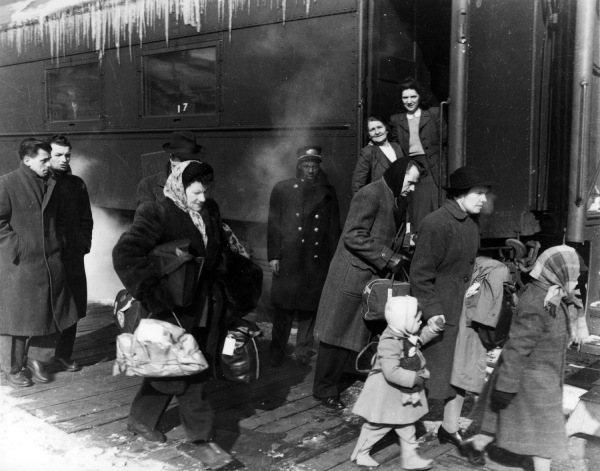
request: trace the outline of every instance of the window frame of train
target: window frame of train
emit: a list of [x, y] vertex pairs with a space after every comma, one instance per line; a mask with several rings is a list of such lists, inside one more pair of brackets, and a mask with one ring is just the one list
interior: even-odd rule
[[[138, 115], [142, 127], [158, 128], [218, 126], [220, 118], [221, 86], [220, 72], [221, 44], [220, 40], [198, 42], [197, 40], [193, 43], [182, 44], [177, 41], [172, 41], [172, 46], [165, 47], [164, 42], [160, 44], [145, 46], [140, 58], [139, 77], [141, 93], [140, 107]], [[179, 96], [166, 106], [158, 104], [153, 99], [158, 88], [159, 80], [152, 84], [150, 75], [152, 60], [158, 56], [168, 56], [172, 56], [174, 70], [170, 77], [163, 79], [162, 84], [173, 88], [166, 91], [173, 96]], [[177, 66], [190, 65], [189, 59], [195, 51], [200, 51], [198, 61], [207, 59], [201, 55], [207, 51], [208, 61], [213, 65], [207, 80], [200, 84], [193, 84], [196, 75], [182, 73], [177, 70]], [[196, 107], [201, 100], [197, 100], [202, 92], [207, 92], [210, 98], [208, 111], [198, 111]], [[187, 85], [192, 91], [188, 99], [179, 84]], [[171, 76], [187, 77], [185, 82], [172, 80]], [[212, 88], [208, 87], [202, 88], [204, 84], [211, 84]], [[201, 85], [194, 89], [193, 85]], [[155, 107], [153, 111], [150, 106]]]
[[[102, 64], [98, 61], [97, 54], [85, 58], [75, 59], [63, 59], [58, 63], [44, 68], [44, 86], [46, 97], [46, 111], [45, 116], [46, 128], [51, 131], [95, 130], [103, 128], [104, 96], [103, 89]], [[66, 104], [64, 99], [68, 97], [68, 77], [59, 75], [71, 73], [81, 82], [76, 82], [75, 91], [77, 95], [87, 101], [93, 112], [77, 116], [79, 105], [73, 106], [76, 102], [72, 102], [72, 114], [56, 117], [56, 105]], [[77, 72], [85, 69], [91, 70], [77, 76]], [[55, 99], [62, 95], [60, 100]]]

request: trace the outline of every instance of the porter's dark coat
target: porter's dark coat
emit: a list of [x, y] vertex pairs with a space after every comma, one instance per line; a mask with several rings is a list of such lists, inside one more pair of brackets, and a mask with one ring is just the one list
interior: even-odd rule
[[324, 173], [320, 171], [314, 184], [297, 178], [289, 179], [276, 184], [270, 198], [267, 240], [268, 260], [280, 260], [280, 273], [273, 276], [271, 302], [273, 306], [291, 310], [316, 311], [330, 263], [340, 235], [339, 208], [335, 189], [328, 182]]
[[326, 343], [359, 352], [368, 342], [370, 334], [362, 318], [361, 307], [362, 293], [367, 283], [376, 276], [383, 277], [387, 273], [386, 266], [393, 254], [392, 247], [396, 233], [394, 218], [394, 195], [383, 178], [360, 189], [352, 200], [343, 232], [329, 270], [319, 305], [315, 328], [316, 338]]
[[437, 315], [444, 315], [447, 323], [445, 333], [423, 348], [423, 352], [431, 371], [431, 378], [428, 384], [429, 397], [445, 398], [454, 394], [449, 387], [458, 328], [465, 292], [469, 285], [479, 244], [479, 232], [477, 222], [463, 211], [454, 200], [448, 200], [442, 207], [424, 218], [410, 270], [410, 281], [412, 294], [417, 298], [423, 310], [424, 320]]
[[77, 314], [74, 302], [66, 283], [65, 269], [61, 257], [61, 249], [57, 234], [57, 199], [54, 193], [56, 182], [50, 178], [45, 196], [43, 198], [34, 172], [22, 163], [19, 169], [0, 177], [0, 271], [2, 278], [0, 285], [0, 334], [19, 336], [38, 336], [47, 335], [68, 328], [77, 321]]
[[76, 303], [79, 318], [85, 317], [87, 308], [87, 283], [84, 262], [84, 255], [90, 252], [92, 239], [93, 222], [89, 196], [85, 183], [80, 177], [67, 173], [60, 173], [56, 172], [53, 177], [57, 180], [56, 191], [58, 197], [60, 226], [63, 233], [64, 260], [68, 284]]

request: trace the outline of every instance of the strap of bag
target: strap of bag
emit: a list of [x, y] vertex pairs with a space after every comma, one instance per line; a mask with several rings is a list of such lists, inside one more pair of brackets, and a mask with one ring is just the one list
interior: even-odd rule
[[360, 351], [356, 358], [355, 363], [355, 368], [357, 372], [362, 373], [369, 373], [372, 371], [372, 367], [374, 363], [375, 355], [371, 361], [371, 368], [367, 369], [367, 370], [359, 368], [359, 360], [372, 345], [376, 345], [380, 342], [376, 341], [373, 341], [375, 342], [371, 342]]

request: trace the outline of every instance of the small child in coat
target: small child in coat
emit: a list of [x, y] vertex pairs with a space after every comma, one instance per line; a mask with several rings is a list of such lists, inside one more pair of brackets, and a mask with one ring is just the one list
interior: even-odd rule
[[376, 359], [353, 410], [354, 413], [363, 417], [367, 420], [363, 425], [359, 438], [351, 457], [359, 466], [376, 467], [380, 464], [370, 456], [370, 451], [375, 444], [393, 428], [400, 438], [402, 467], [407, 470], [425, 470], [431, 468], [433, 460], [425, 460], [418, 455], [415, 422], [428, 412], [428, 406], [424, 390], [424, 381], [429, 378], [429, 372], [425, 367], [425, 360], [418, 347], [430, 341], [443, 330], [443, 325], [424, 326], [420, 335], [416, 335], [420, 329], [421, 317], [416, 298], [409, 296], [392, 297], [390, 293], [385, 310], [385, 315], [388, 326], [380, 337]]

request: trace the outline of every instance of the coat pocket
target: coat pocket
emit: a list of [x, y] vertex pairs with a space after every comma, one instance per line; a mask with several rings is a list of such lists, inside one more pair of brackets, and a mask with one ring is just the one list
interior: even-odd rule
[[366, 284], [372, 279], [375, 273], [375, 270], [361, 260], [355, 257], [351, 257], [350, 262], [346, 266], [343, 280], [341, 290], [345, 294], [356, 297], [361, 297]]

